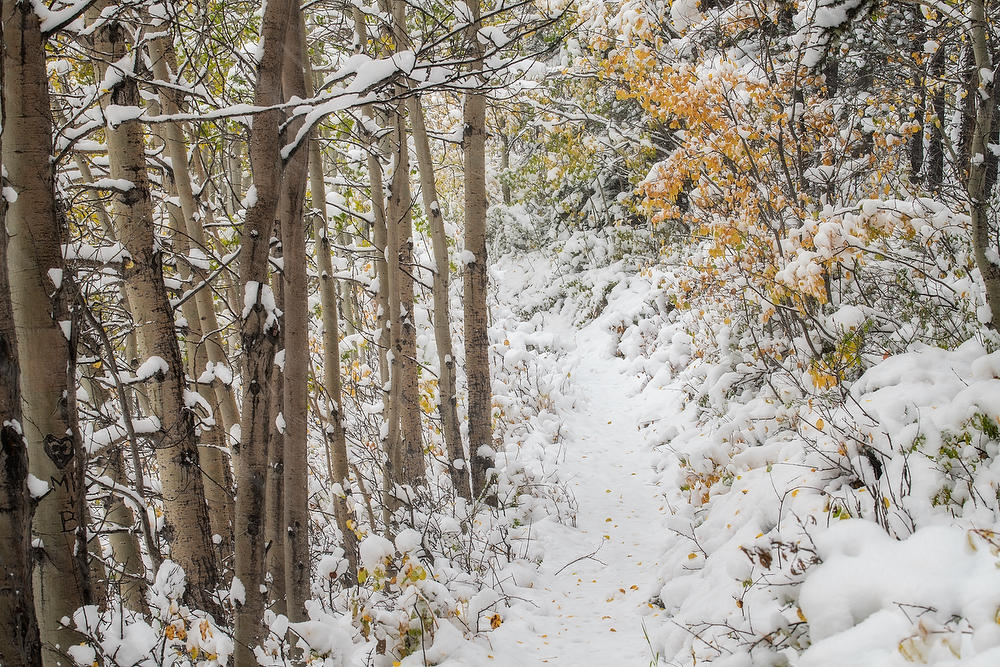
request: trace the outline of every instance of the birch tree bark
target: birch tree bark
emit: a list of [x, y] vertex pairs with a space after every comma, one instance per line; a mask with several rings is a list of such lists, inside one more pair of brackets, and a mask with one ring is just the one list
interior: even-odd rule
[[33, 572], [35, 605], [43, 648], [43, 662], [50, 666], [66, 659], [61, 652], [79, 641], [78, 633], [61, 625], [60, 620], [91, 600], [88, 576], [83, 476], [85, 464], [76, 418], [75, 384], [69, 381], [75, 370], [66, 289], [69, 280], [61, 254], [62, 224], [55, 197], [52, 155], [52, 121], [45, 61], [38, 16], [27, 0], [2, 0], [3, 45], [3, 104], [4, 114], [2, 158], [15, 199], [9, 202], [6, 219], [10, 239], [7, 267], [17, 340], [24, 437], [27, 442], [30, 473], [50, 486], [49, 492], [38, 501], [32, 524], [33, 536], [42, 542]]

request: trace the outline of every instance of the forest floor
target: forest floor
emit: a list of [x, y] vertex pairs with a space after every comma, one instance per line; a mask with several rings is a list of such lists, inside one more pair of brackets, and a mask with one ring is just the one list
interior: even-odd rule
[[580, 330], [557, 319], [544, 327], [564, 338], [565, 360], [560, 366], [568, 372], [579, 397], [568, 413], [560, 415], [567, 427], [560, 456], [560, 476], [577, 501], [576, 526], [545, 519], [534, 526], [534, 537], [541, 542], [545, 555], [538, 577], [530, 589], [520, 589], [500, 628], [486, 636], [490, 646], [486, 664], [516, 667], [541, 664], [637, 666], [657, 663], [646, 639], [644, 625], [660, 626], [662, 610], [649, 604], [668, 532], [664, 528], [666, 508], [653, 483], [653, 457], [640, 434], [652, 405], [636, 398], [639, 388], [626, 363], [606, 352], [613, 343], [608, 326], [599, 320]]

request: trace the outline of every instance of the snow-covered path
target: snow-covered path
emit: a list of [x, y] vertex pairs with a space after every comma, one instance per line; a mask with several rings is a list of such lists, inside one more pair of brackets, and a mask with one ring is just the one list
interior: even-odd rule
[[545, 521], [537, 530], [546, 554], [538, 582], [530, 591], [531, 599], [515, 604], [501, 628], [488, 635], [492, 647], [490, 664], [519, 666], [535, 664], [645, 666], [655, 661], [644, 635], [643, 621], [662, 612], [649, 606], [649, 583], [655, 580], [665, 538], [662, 502], [652, 484], [651, 455], [642, 444], [639, 429], [644, 409], [631, 395], [636, 389], [624, 362], [600, 353], [608, 348], [607, 330], [595, 324], [582, 331], [565, 332], [577, 339], [577, 347], [565, 359], [582, 399], [565, 419], [569, 431], [559, 471], [579, 502], [576, 528]]

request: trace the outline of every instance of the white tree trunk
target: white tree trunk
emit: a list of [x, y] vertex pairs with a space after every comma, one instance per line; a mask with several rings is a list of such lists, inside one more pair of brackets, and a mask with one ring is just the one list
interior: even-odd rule
[[7, 265], [17, 340], [23, 410], [22, 428], [28, 445], [29, 472], [52, 487], [38, 502], [31, 528], [43, 547], [34, 569], [34, 599], [40, 627], [45, 665], [67, 660], [62, 652], [80, 640], [78, 633], [61, 625], [60, 620], [91, 601], [88, 577], [83, 475], [85, 462], [76, 421], [74, 357], [69, 339], [70, 317], [67, 306], [70, 281], [61, 253], [62, 223], [55, 198], [52, 158], [52, 124], [44, 53], [37, 14], [27, 0], [3, 0], [2, 13], [4, 54], [3, 95], [3, 161], [8, 174], [8, 184], [18, 196], [8, 207], [6, 222], [10, 237]]

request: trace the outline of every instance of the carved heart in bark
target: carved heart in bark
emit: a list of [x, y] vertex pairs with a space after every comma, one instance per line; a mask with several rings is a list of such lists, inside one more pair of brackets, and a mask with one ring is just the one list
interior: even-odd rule
[[51, 435], [47, 435], [43, 442], [43, 448], [47, 455], [59, 470], [63, 469], [66, 465], [74, 456], [72, 435], [61, 438], [56, 438]]

